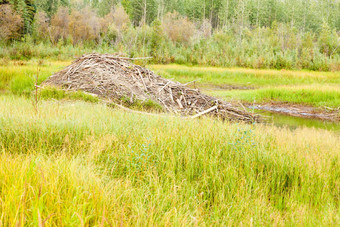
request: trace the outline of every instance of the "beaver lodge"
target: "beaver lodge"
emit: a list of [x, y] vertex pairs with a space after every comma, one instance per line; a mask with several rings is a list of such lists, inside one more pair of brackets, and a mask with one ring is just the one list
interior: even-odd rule
[[128, 100], [132, 103], [137, 101], [141, 102], [151, 100], [161, 106], [165, 112], [173, 113], [192, 118], [198, 117], [202, 115], [207, 115], [220, 118], [225, 120], [251, 122], [257, 121], [257, 117], [250, 113], [222, 100], [203, 94], [197, 89], [190, 88], [185, 84], [166, 79], [145, 68], [130, 62], [131, 59], [107, 54], [87, 54], [74, 61], [71, 65], [49, 77], [43, 84], [53, 86], [59, 87], [66, 90], [75, 91], [80, 90], [97, 96], [103, 100], [107, 101], [113, 104], [118, 103], [123, 99]]

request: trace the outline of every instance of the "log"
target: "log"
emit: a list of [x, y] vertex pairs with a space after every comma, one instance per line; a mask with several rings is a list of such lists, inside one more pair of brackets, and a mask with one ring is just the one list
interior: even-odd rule
[[193, 116], [191, 116], [191, 119], [194, 119], [199, 117], [203, 115], [211, 112], [219, 108], [217, 107], [219, 106], [214, 106], [204, 111]]

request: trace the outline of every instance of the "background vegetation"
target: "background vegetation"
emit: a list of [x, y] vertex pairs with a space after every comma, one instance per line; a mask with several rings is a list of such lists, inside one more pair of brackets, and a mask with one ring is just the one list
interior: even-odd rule
[[217, 66], [238, 66], [256, 68], [271, 68], [282, 69], [302, 68], [311, 70], [336, 71], [340, 69], [340, 43], [339, 39], [340, 23], [340, 1], [312, 0], [171, 0], [59, 0], [52, 1], [42, 0], [0, 0], [0, 57], [16, 59], [45, 58], [69, 59], [86, 52], [118, 52], [131, 57], [138, 56], [152, 56], [155, 63], [203, 64]]

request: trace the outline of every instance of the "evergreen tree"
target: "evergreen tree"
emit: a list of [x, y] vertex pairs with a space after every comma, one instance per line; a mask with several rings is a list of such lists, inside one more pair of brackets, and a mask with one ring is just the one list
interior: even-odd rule
[[23, 30], [22, 32], [23, 34], [32, 33], [32, 26], [36, 11], [36, 6], [34, 0], [2, 0], [2, 4], [4, 4], [8, 3], [12, 5], [14, 10], [22, 17], [24, 26], [23, 25]]
[[150, 24], [157, 16], [157, 8], [156, 1], [154, 0], [122, 0], [122, 4], [128, 13], [133, 24], [137, 26], [139, 25]]
[[38, 9], [44, 11], [48, 16], [50, 18], [55, 14], [60, 7], [66, 7], [70, 6], [70, 4], [69, 0], [36, 0], [36, 4]]
[[[118, 1], [119, 0], [101, 0], [101, 1], [95, 4], [93, 4], [93, 7], [95, 7], [99, 10], [96, 11], [98, 11], [98, 15], [101, 16], [107, 15], [110, 11], [113, 8], [117, 5]], [[95, 0], [97, 1], [99, 0]]]

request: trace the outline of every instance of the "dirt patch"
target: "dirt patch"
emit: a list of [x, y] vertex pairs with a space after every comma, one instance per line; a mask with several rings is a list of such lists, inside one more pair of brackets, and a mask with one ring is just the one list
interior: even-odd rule
[[319, 119], [328, 121], [339, 122], [340, 120], [340, 108], [334, 109], [336, 108], [319, 108], [307, 106], [293, 104], [281, 103], [270, 103], [266, 104], [248, 104], [247, 107], [251, 109], [263, 110], [266, 111], [278, 113], [292, 116], [306, 118]]
[[221, 85], [215, 85], [213, 86], [214, 90], [253, 90], [256, 88], [248, 86], [234, 85], [227, 84], [223, 84]]
[[250, 122], [258, 121], [258, 117], [242, 109], [238, 106], [204, 94], [197, 89], [191, 88], [183, 84], [163, 78], [151, 71], [140, 66], [131, 63], [127, 58], [110, 55], [90, 54], [83, 56], [75, 61], [63, 70], [53, 75], [44, 82], [43, 85], [50, 85], [60, 87], [66, 90], [81, 90], [98, 96], [113, 103], [116, 103], [123, 99], [131, 102], [152, 100], [162, 106], [165, 111], [182, 115], [197, 117], [206, 114], [223, 119]]
[[219, 84], [221, 85], [216, 84], [202, 83], [197, 86], [197, 83], [190, 83], [189, 87], [195, 88], [199, 87], [204, 91], [212, 91], [235, 90], [252, 90], [256, 89], [255, 87], [247, 86], [236, 85], [228, 84]]

